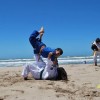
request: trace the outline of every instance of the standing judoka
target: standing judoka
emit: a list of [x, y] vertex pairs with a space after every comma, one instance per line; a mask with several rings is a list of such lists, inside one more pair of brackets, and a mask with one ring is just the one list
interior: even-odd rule
[[100, 58], [100, 38], [97, 38], [92, 44], [91, 49], [93, 50], [94, 62], [95, 66], [97, 66], [97, 56], [99, 56]]

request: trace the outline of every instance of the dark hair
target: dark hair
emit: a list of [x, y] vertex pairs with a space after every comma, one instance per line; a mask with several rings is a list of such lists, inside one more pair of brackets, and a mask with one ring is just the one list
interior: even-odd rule
[[100, 38], [97, 38], [96, 41], [96, 43], [99, 43], [100, 42]]
[[58, 51], [60, 51], [60, 55], [64, 54], [63, 53], [63, 50], [60, 48], [55, 49]]
[[98, 47], [94, 44], [92, 44], [91, 49], [94, 51], [98, 51]]
[[58, 73], [57, 80], [64, 80], [68, 81], [67, 73], [66, 72], [64, 68], [62, 67], [58, 67], [57, 70]]

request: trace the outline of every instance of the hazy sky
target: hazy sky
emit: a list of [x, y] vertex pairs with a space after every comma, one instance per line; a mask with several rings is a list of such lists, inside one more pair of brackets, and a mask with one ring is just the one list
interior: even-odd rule
[[43, 41], [48, 47], [55, 48], [59, 47], [63, 49], [64, 53], [63, 56], [83, 56], [92, 55], [91, 44], [97, 37], [100, 37], [100, 0], [0, 0], [0, 57], [1, 59], [8, 58], [32, 58], [33, 56], [33, 50], [29, 42], [29, 37], [33, 30], [38, 30], [43, 26], [44, 26], [45, 32], [43, 37]]

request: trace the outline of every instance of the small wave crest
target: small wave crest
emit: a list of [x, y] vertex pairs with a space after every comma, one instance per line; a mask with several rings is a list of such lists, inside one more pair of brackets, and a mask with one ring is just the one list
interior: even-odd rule
[[[58, 63], [61, 64], [81, 64], [85, 63], [90, 64], [88, 63], [93, 63], [93, 56], [88, 56], [86, 57], [64, 57], [58, 58]], [[0, 60], [0, 67], [17, 67], [22, 66], [27, 63], [33, 63], [36, 61], [33, 59], [8, 59], [6, 60]], [[46, 62], [46, 61], [45, 57], [43, 60]], [[99, 58], [98, 61], [100, 62]]]

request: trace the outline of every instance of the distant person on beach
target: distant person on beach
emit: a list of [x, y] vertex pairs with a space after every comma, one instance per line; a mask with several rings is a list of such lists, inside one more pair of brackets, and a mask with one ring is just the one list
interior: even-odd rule
[[[40, 59], [41, 54], [42, 56], [42, 57], [46, 58], [51, 59], [51, 60], [53, 63], [53, 65], [57, 65], [58, 63], [58, 62], [57, 58], [61, 55], [63, 54], [63, 50], [61, 48], [51, 49], [51, 48], [46, 46], [42, 41], [42, 37], [44, 32], [44, 28], [42, 26], [41, 29], [38, 31], [34, 30], [36, 31], [32, 31], [34, 32], [30, 35], [29, 40], [31, 44], [34, 49], [34, 54], [38, 54], [38, 59]], [[38, 38], [36, 37], [41, 36]]]
[[97, 56], [99, 56], [100, 58], [100, 38], [97, 38], [92, 44], [91, 49], [93, 50], [94, 62], [95, 66], [97, 66]]
[[[67, 74], [65, 70], [64, 69], [64, 68], [56, 66], [52, 66], [53, 62], [51, 60], [47, 59], [48, 60], [47, 63], [44, 62], [40, 56], [41, 61], [40, 59], [40, 61], [36, 60], [36, 62], [31, 64], [27, 63], [29, 64], [24, 65], [23, 72], [22, 70], [22, 75], [24, 79], [24, 80], [28, 80], [28, 74], [31, 73], [34, 79], [41, 80], [69, 80], [67, 78]], [[35, 58], [38, 59], [38, 54], [35, 54]]]
[[83, 61], [84, 64], [86, 64], [86, 61]]

